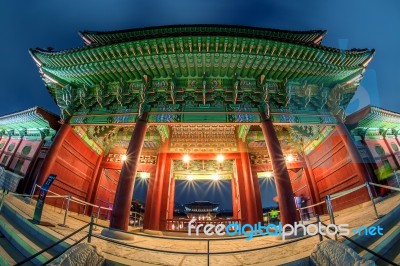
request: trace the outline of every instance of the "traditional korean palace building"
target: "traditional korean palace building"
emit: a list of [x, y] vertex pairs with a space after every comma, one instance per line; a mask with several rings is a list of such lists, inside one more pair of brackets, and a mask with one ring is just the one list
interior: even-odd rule
[[194, 218], [198, 221], [210, 220], [215, 219], [217, 215], [219, 212], [219, 203], [215, 203], [208, 201], [196, 201], [185, 204], [185, 212], [187, 216], [188, 219], [192, 219]]
[[[339, 50], [321, 45], [325, 31], [292, 31], [230, 26], [195, 25], [158, 27], [110, 32], [79, 32], [85, 44], [79, 48], [57, 52], [43, 49], [29, 50], [49, 92], [61, 109], [61, 125], [56, 116], [38, 108], [0, 118], [1, 146], [1, 165], [25, 177], [19, 192], [29, 192], [35, 182], [41, 186], [51, 172], [58, 175], [51, 188], [55, 193], [72, 195], [85, 201], [104, 206], [113, 205], [110, 224], [114, 228], [127, 230], [135, 177], [141, 175], [149, 176], [144, 225], [145, 229], [166, 230], [166, 220], [173, 218], [175, 179], [226, 179], [232, 182], [233, 218], [245, 223], [255, 223], [262, 220], [262, 208], [258, 178], [273, 176], [277, 190], [281, 221], [285, 223], [295, 223], [296, 215], [293, 193], [310, 198], [312, 203], [321, 202], [327, 195], [371, 181], [384, 182], [399, 165], [399, 144], [400, 114], [369, 106], [346, 118], [344, 111], [352, 98], [375, 51], [366, 49]], [[366, 187], [358, 193], [346, 196], [334, 202], [334, 209], [344, 208], [369, 200]]]

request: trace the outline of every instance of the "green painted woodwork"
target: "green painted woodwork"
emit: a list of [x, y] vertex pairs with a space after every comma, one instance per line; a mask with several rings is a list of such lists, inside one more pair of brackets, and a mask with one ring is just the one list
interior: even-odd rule
[[371, 139], [379, 139], [383, 136], [387, 138], [399, 137], [400, 123], [400, 114], [386, 110], [385, 109], [373, 106], [366, 106], [360, 110], [350, 115], [346, 121], [347, 126], [350, 130], [353, 135], [364, 137]]
[[85, 31], [79, 32], [79, 33], [87, 45], [88, 44], [100, 43], [99, 44], [119, 42], [129, 40], [152, 39], [161, 38], [167, 36], [175, 37], [182, 36], [189, 36], [195, 33], [200, 36], [203, 35], [213, 35], [217, 36], [221, 35], [241, 37], [245, 37], [265, 39], [275, 39], [302, 42], [309, 42], [319, 44], [326, 33], [326, 31], [317, 30], [311, 31], [290, 31], [252, 27], [238, 26], [198, 25], [180, 25], [178, 26], [171, 26], [151, 27], [140, 29], [134, 29], [106, 32]]
[[[313, 41], [321, 39], [324, 33], [320, 31], [303, 33], [263, 29], [249, 29], [237, 27], [198, 27], [180, 26], [109, 33], [82, 33], [85, 40], [99, 43], [68, 51], [52, 52], [38, 49], [30, 51], [42, 71], [45, 82], [65, 115], [71, 116], [80, 112], [89, 113], [98, 111], [106, 113], [122, 112], [130, 108], [141, 114], [143, 108], [165, 108], [172, 103], [173, 107], [172, 111], [187, 111], [186, 104], [205, 110], [219, 106], [234, 110], [236, 105], [247, 105], [252, 108], [257, 108], [267, 99], [272, 109], [289, 108], [290, 114], [305, 110], [331, 110], [340, 107], [345, 108], [352, 97], [367, 63], [373, 55], [374, 50], [357, 50], [343, 51], [318, 45]], [[189, 116], [188, 120], [198, 121], [198, 116]], [[151, 77], [147, 81], [143, 82], [143, 77]]]
[[23, 111], [7, 115], [0, 117], [0, 135], [16, 136], [20, 136], [29, 137], [33, 139], [38, 139], [47, 137], [51, 137], [55, 135], [56, 131], [50, 123], [48, 119], [43, 116], [43, 114], [58, 117], [39, 107], [35, 107]]
[[26, 145], [26, 147], [25, 145], [21, 151], [22, 155], [26, 155], [25, 156], [29, 154], [32, 148], [30, 145]]
[[12, 152], [13, 151], [15, 147], [15, 143], [12, 143], [8, 146], [7, 151]]
[[304, 149], [304, 154], [308, 154], [316, 147], [325, 140], [327, 136], [331, 133], [334, 127], [330, 126], [328, 126], [324, 128], [323, 129], [319, 135], [317, 135], [317, 137], [306, 145]]
[[221, 179], [231, 179], [233, 174], [233, 160], [226, 160], [219, 164], [216, 160], [195, 160], [191, 161], [187, 164], [182, 161], [178, 160], [173, 160], [173, 171], [175, 179], [187, 179], [189, 175], [195, 180], [212, 180], [216, 174]]
[[[251, 125], [261, 123], [260, 111], [268, 113], [274, 124], [290, 126], [286, 141], [303, 148], [306, 143], [322, 141], [317, 137], [321, 130], [337, 123], [335, 115], [342, 116], [357, 88], [367, 65], [374, 54], [374, 50], [356, 49], [345, 51], [320, 45], [326, 31], [305, 31], [301, 32], [231, 26], [193, 25], [189, 26], [182, 25], [109, 32], [80, 32], [86, 44], [79, 48], [57, 52], [33, 48], [30, 52], [37, 65], [48, 89], [60, 108], [62, 117], [69, 118], [69, 124], [85, 127], [89, 145], [94, 147], [89, 140], [96, 142], [106, 152], [113, 143], [125, 143], [127, 139], [118, 137], [119, 127], [133, 126], [144, 111], [149, 113], [147, 121], [157, 126], [157, 135], [162, 141], [169, 137], [167, 124], [192, 123], [224, 123], [239, 124], [238, 136], [245, 140]], [[89, 131], [97, 127], [107, 127], [103, 135]], [[146, 141], [149, 148], [158, 147], [159, 141]]]

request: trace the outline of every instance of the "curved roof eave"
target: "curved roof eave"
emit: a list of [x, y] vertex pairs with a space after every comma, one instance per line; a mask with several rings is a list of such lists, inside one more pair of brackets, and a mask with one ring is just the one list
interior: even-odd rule
[[[294, 31], [292, 30], [282, 30], [267, 28], [233, 25], [199, 24], [184, 24], [180, 25], [173, 25], [149, 27], [111, 31], [80, 31], [79, 34], [87, 45], [98, 43], [103, 43], [118, 39], [127, 39], [138, 40], [152, 38], [157, 38], [174, 35], [181, 36], [179, 35], [196, 34], [201, 33], [215, 35], [223, 35], [229, 32], [236, 35], [241, 35], [244, 37], [266, 37], [274, 35], [280, 35], [281, 38], [289, 40], [292, 39], [302, 40], [305, 42], [320, 43], [326, 34], [325, 30]], [[193, 30], [198, 30], [198, 32], [193, 32]]]

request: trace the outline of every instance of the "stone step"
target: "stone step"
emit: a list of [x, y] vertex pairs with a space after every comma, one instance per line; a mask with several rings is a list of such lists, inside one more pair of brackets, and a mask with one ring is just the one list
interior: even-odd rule
[[[37, 225], [33, 224], [6, 203], [3, 206], [0, 217], [0, 231], [5, 237], [3, 250], [0, 250], [0, 254], [5, 254], [4, 257], [7, 262], [12, 265], [36, 253], [36, 252], [44, 249], [51, 245], [59, 239], [47, 233]], [[65, 243], [62, 243], [32, 260], [31, 265], [41, 265], [49, 259], [65, 250], [69, 246]], [[14, 253], [15, 249], [18, 253]]]
[[[42, 249], [29, 239], [8, 221], [5, 217], [1, 215], [0, 218], [0, 229], [2, 233], [5, 237], [11, 244], [15, 248], [24, 256], [18, 261], [22, 261], [25, 258], [30, 256]], [[32, 263], [35, 265], [42, 265], [51, 258], [51, 254], [45, 253], [36, 257], [36, 258], [32, 259]]]
[[[1, 237], [0, 240], [0, 256], [3, 258], [0, 258], [0, 265], [13, 265], [15, 264], [19, 261], [23, 260], [25, 257], [22, 253], [9, 242], [5, 237]], [[24, 264], [27, 265], [35, 265], [29, 262], [29, 263]]]
[[[383, 230], [383, 236], [376, 235], [374, 236], [361, 234], [352, 236], [351, 239], [362, 245], [366, 247], [375, 247], [374, 243], [379, 243], [379, 241], [384, 241], [380, 239], [385, 238], [389, 236], [392, 229], [398, 225], [398, 217], [400, 217], [400, 206], [398, 206], [383, 217], [378, 220], [370, 226], [380, 226]], [[344, 243], [350, 247], [358, 253], [365, 251], [349, 241], [345, 240]]]
[[[400, 251], [400, 250], [395, 247], [397, 246], [398, 248], [400, 241], [400, 226], [398, 224], [394, 227], [383, 236], [375, 243], [368, 248], [372, 249], [375, 252], [389, 259], [390, 254], [396, 255], [396, 253], [391, 251], [393, 251], [397, 250], [397, 255], [399, 255]], [[379, 259], [369, 252], [363, 251], [361, 255], [366, 259], [375, 260], [379, 260]]]

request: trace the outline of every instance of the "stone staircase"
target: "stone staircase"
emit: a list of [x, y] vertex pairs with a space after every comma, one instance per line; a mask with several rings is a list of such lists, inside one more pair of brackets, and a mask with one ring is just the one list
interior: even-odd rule
[[[398, 206], [386, 215], [378, 220], [370, 226], [379, 226], [383, 228], [383, 236], [376, 235], [374, 236], [362, 234], [353, 236], [351, 239], [362, 245], [367, 247], [373, 251], [396, 263], [400, 263], [400, 218], [400, 206]], [[360, 254], [364, 259], [373, 260], [379, 265], [387, 265], [387, 263], [374, 256], [373, 254], [364, 250], [347, 240], [343, 242]]]
[[[13, 265], [55, 243], [58, 239], [32, 223], [5, 203], [1, 211], [0, 220], [0, 265]], [[38, 256], [29, 263], [23, 265], [44, 265], [42, 264], [54, 256], [65, 250], [69, 245], [66, 243], [61, 243], [47, 252], [46, 252]]]

